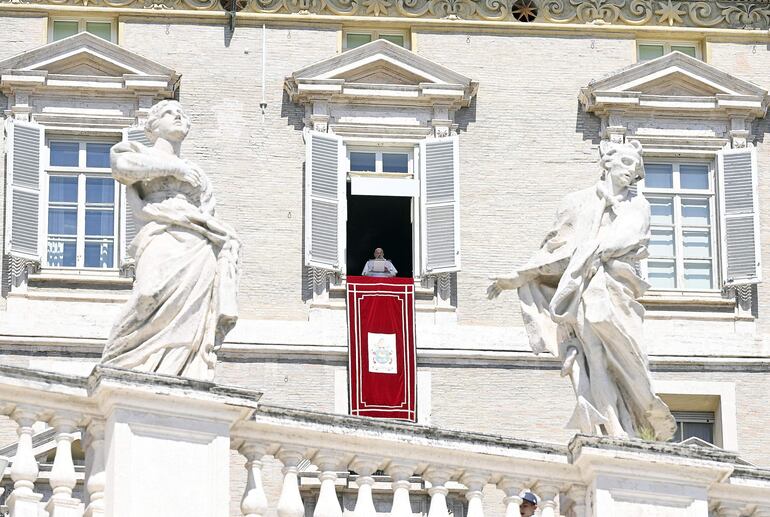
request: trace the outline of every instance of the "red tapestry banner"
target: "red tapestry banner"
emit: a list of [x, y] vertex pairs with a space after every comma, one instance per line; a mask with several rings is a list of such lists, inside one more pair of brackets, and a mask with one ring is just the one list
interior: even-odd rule
[[352, 415], [416, 421], [416, 358], [414, 332], [414, 281], [410, 278], [391, 278], [347, 276], [347, 298], [349, 345], [350, 410]]

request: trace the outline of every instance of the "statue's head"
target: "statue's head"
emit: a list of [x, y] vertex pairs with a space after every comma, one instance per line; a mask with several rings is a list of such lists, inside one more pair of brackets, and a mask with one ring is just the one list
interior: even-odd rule
[[644, 177], [644, 167], [642, 157], [642, 146], [639, 141], [633, 140], [626, 143], [616, 143], [608, 141], [602, 141], [600, 145], [600, 164], [603, 170], [602, 175], [602, 179], [607, 179], [608, 176], [617, 187], [624, 188], [634, 184]]
[[174, 142], [182, 142], [188, 133], [190, 128], [190, 121], [179, 102], [174, 100], [163, 100], [152, 107], [149, 112], [147, 120], [145, 124], [145, 132], [149, 140], [153, 143], [159, 138]]

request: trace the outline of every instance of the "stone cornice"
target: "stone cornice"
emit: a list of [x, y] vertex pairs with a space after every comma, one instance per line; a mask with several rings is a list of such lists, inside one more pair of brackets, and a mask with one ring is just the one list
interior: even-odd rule
[[[758, 0], [750, 2], [732, 0], [712, 1], [636, 0], [250, 0], [237, 17], [241, 19], [281, 19], [288, 14], [295, 22], [328, 21], [415, 24], [429, 20], [450, 26], [463, 24], [458, 22], [486, 22], [491, 25], [527, 29], [559, 28], [594, 32], [598, 27], [616, 29], [651, 29], [667, 32], [679, 28], [694, 28], [710, 32], [716, 29], [727, 29], [726, 33], [753, 33], [770, 28], [770, 0]], [[170, 11], [183, 16], [205, 17], [212, 15], [226, 15], [217, 0], [0, 0], [0, 10], [49, 10], [72, 9], [104, 12], [104, 8], [123, 13], [160, 14], [167, 17]], [[522, 4], [530, 4], [534, 9], [522, 15]]]

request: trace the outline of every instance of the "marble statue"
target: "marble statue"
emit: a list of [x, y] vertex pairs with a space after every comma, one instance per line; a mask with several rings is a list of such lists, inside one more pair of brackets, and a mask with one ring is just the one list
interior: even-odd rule
[[165, 100], [151, 107], [144, 130], [152, 146], [131, 141], [118, 142], [110, 151], [113, 178], [126, 185], [127, 198], [141, 227], [130, 246], [135, 259], [135, 281], [132, 294], [113, 327], [102, 358], [103, 364], [136, 370], [212, 381], [216, 360], [216, 350], [237, 320], [237, 296], [240, 256], [240, 241], [232, 228], [215, 217], [215, 201], [210, 180], [196, 165], [180, 157], [180, 147], [190, 128], [190, 121], [178, 101]]
[[650, 206], [643, 196], [631, 196], [629, 188], [644, 176], [641, 144], [637, 141], [621, 144], [604, 141], [600, 146], [601, 178], [592, 187], [569, 194], [560, 204], [554, 226], [547, 234], [540, 248], [528, 262], [510, 277], [494, 277], [487, 291], [489, 298], [497, 297], [504, 289], [517, 289], [526, 330], [534, 353], [548, 352], [562, 359], [562, 375], [570, 377], [578, 401], [568, 426], [589, 434], [669, 440], [677, 426], [667, 406], [653, 391], [642, 336], [644, 309], [637, 300], [650, 286], [636, 274], [638, 261], [647, 256], [647, 246], [650, 236]]

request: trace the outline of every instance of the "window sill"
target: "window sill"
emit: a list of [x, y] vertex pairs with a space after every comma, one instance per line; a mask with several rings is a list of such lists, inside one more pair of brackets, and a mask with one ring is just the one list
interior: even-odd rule
[[54, 287], [58, 286], [71, 287], [81, 286], [86, 287], [116, 289], [130, 289], [133, 285], [133, 279], [129, 278], [121, 277], [118, 269], [105, 269], [92, 271], [86, 270], [66, 270], [50, 269], [44, 268], [41, 272], [29, 275], [28, 284], [31, 287]]
[[639, 301], [647, 310], [647, 319], [667, 319], [671, 317], [679, 317], [701, 319], [707, 319], [740, 320], [753, 321], [753, 317], [748, 314], [736, 314], [736, 302], [734, 298], [725, 298], [720, 291], [714, 290], [707, 291], [655, 291], [646, 293]]
[[410, 179], [414, 178], [414, 173], [407, 173], [385, 172], [380, 173], [374, 172], [363, 172], [351, 171], [348, 175], [349, 178], [359, 177], [364, 178], [377, 178], [400, 179]]

